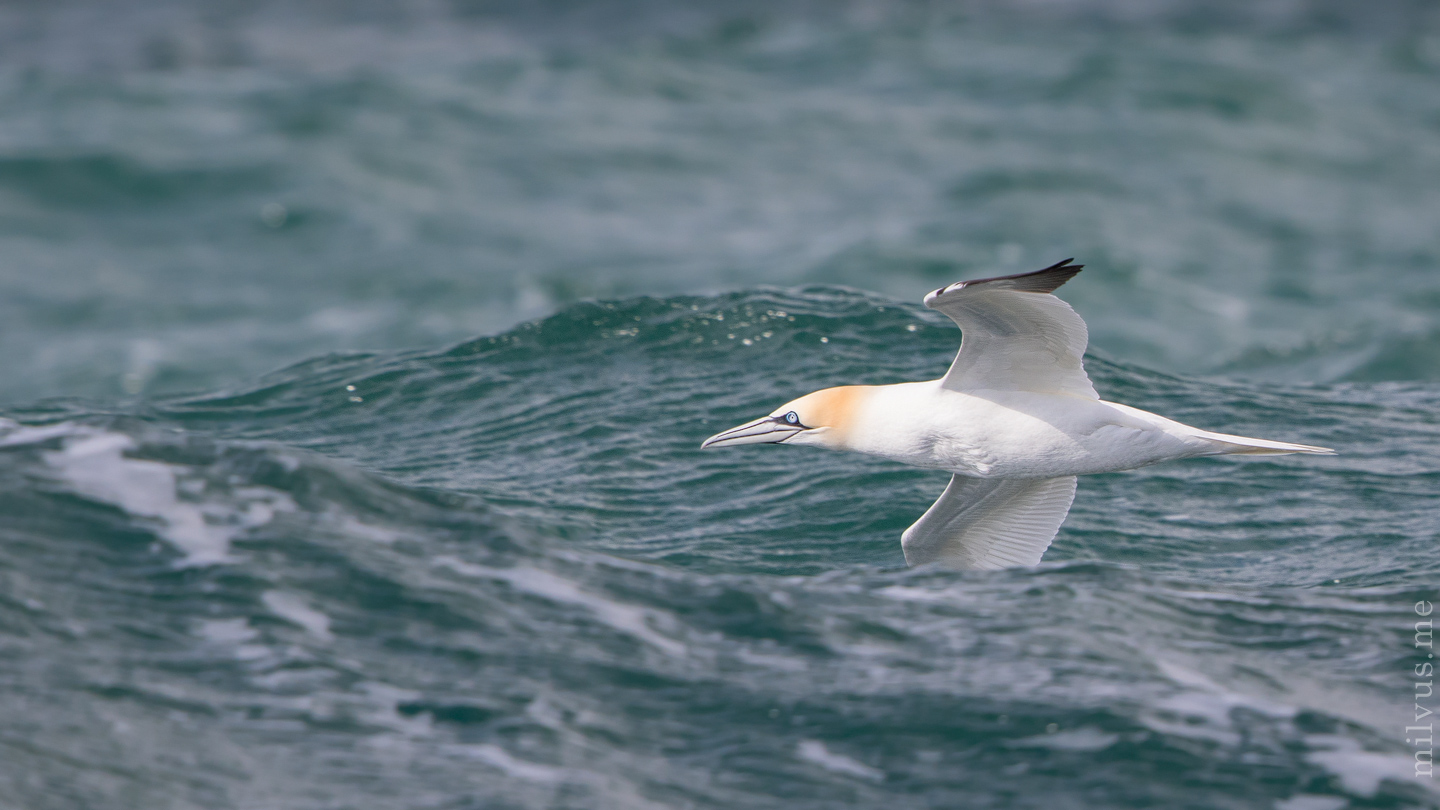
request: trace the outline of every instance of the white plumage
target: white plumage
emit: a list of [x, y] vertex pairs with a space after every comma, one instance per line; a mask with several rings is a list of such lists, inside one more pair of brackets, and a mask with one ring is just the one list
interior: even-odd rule
[[1069, 260], [1032, 273], [956, 283], [925, 296], [924, 304], [949, 316], [962, 329], [962, 347], [945, 376], [933, 381], [881, 386], [846, 386], [818, 391], [786, 404], [769, 415], [708, 438], [701, 447], [762, 443], [810, 444], [876, 455], [914, 466], [951, 471], [952, 480], [937, 502], [902, 535], [902, 548], [910, 565], [937, 562], [959, 568], [985, 569], [1037, 564], [1060, 528], [1073, 500], [1077, 475], [1131, 469], [1168, 460], [1219, 454], [1333, 453], [1327, 448], [1212, 433], [1127, 406], [1100, 400], [1082, 365], [1089, 331], [1074, 309], [1050, 293], [1081, 270]]

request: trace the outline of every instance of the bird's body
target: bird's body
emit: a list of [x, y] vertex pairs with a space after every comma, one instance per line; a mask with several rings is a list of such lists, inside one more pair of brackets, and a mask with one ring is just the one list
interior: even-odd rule
[[1206, 438], [1212, 435], [1157, 415], [1114, 403], [1068, 395], [1019, 392], [964, 393], [945, 389], [938, 380], [881, 386], [858, 386], [835, 389], [857, 400], [841, 440], [843, 449], [875, 455], [916, 467], [939, 469], [974, 478], [1043, 478], [1125, 470], [1170, 460], [1229, 452], [1235, 447]]
[[937, 561], [966, 569], [1035, 564], [1058, 531], [1075, 493], [1075, 476], [1132, 469], [1166, 461], [1207, 455], [1244, 454], [1331, 453], [1329, 449], [1210, 432], [1098, 397], [1080, 362], [1088, 339], [1085, 325], [1069, 306], [1049, 293], [1080, 270], [1066, 261], [1032, 274], [959, 283], [931, 293], [924, 302], [954, 319], [965, 334], [961, 350], [945, 377], [937, 380], [878, 386], [843, 386], [810, 393], [757, 420], [709, 438], [703, 447], [759, 443], [811, 444], [869, 454], [918, 467], [945, 470], [954, 475], [944, 494], [901, 538], [907, 561], [913, 564]]

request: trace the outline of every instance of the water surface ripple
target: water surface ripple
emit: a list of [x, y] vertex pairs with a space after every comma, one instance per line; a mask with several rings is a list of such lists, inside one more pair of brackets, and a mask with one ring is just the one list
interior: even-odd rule
[[699, 452], [700, 438], [815, 386], [926, 377], [943, 371], [958, 332], [919, 308], [840, 288], [582, 303], [540, 321], [440, 350], [320, 356], [229, 392], [157, 400], [135, 413], [105, 413], [70, 400], [14, 411], [0, 432], [2, 689], [10, 705], [1, 791], [14, 806], [189, 806], [685, 807], [852, 806], [1219, 807], [1432, 805], [1429, 783], [1417, 783], [1399, 734], [1408, 708], [1411, 604], [1434, 595], [1434, 487], [1440, 475], [1440, 390], [1432, 383], [1269, 386], [1167, 376], [1093, 355], [1087, 362], [1102, 394], [1208, 427], [1337, 447], [1336, 458], [1205, 459], [1083, 479], [1074, 510], [1042, 566], [972, 574], [903, 567], [897, 536], [944, 486], [944, 476], [802, 447]]
[[[1404, 727], [1415, 724], [1414, 604], [1440, 595], [1440, 10], [1429, 0], [890, 2], [567, 0], [563, 2], [58, 0], [0, 5], [0, 807], [26, 810], [836, 808], [1440, 808], [1433, 780], [1416, 780]], [[1209, 429], [1336, 447], [1338, 456], [1194, 460], [1084, 479], [1066, 524], [1040, 567], [974, 574], [904, 567], [898, 536], [945, 487], [945, 475], [806, 448], [756, 447], [700, 453], [699, 441], [817, 387], [935, 378], [956, 350], [955, 326], [917, 303], [926, 291], [959, 279], [1036, 269], [1072, 255], [1088, 268], [1062, 291], [1092, 329], [1087, 366], [1101, 395]]]

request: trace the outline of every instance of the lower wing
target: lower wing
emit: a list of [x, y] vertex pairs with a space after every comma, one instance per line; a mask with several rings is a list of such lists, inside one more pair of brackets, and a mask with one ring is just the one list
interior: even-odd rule
[[1059, 530], [1071, 506], [1076, 489], [1075, 476], [1044, 479], [980, 479], [955, 475], [940, 498], [902, 536], [902, 549], [910, 566], [934, 562], [961, 569], [994, 569], [1037, 564]]

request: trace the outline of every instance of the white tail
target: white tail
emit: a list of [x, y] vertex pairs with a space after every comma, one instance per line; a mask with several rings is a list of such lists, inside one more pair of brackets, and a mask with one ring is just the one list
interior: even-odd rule
[[1205, 431], [1200, 431], [1201, 436], [1220, 445], [1214, 454], [1278, 455], [1298, 453], [1328, 455], [1335, 455], [1335, 451], [1329, 448], [1292, 443], [1273, 441]]

